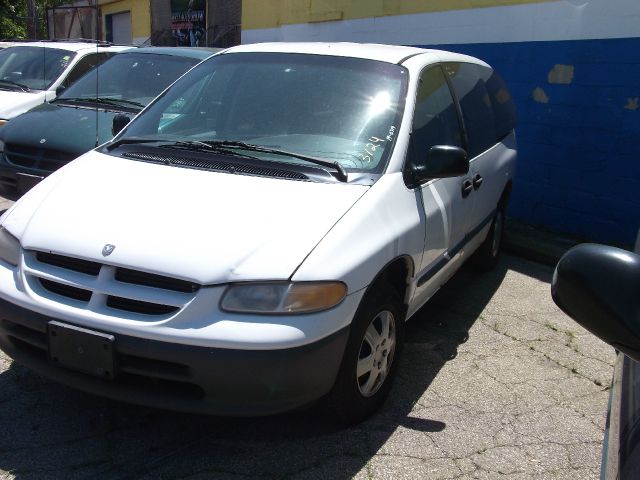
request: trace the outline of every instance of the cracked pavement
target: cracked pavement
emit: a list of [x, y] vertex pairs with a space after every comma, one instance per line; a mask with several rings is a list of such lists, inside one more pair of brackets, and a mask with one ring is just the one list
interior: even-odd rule
[[560, 312], [550, 299], [549, 286], [553, 269], [504, 254], [497, 269], [485, 275], [464, 268], [407, 324], [406, 345], [397, 380], [386, 404], [378, 414], [358, 426], [345, 429], [330, 423], [320, 408], [265, 418], [227, 418], [195, 416], [134, 406], [95, 397], [48, 381], [15, 364], [0, 352], [0, 475], [0, 479], [177, 479], [320, 478], [395, 479], [598, 479], [608, 396], [615, 358], [614, 351]]

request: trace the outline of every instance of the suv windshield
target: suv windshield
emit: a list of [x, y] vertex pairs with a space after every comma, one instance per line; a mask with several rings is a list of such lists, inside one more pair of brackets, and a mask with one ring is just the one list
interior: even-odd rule
[[384, 62], [346, 57], [319, 55], [270, 53], [235, 53], [215, 56], [201, 64], [172, 87], [129, 126], [119, 140], [186, 140], [221, 145], [236, 143], [235, 148], [242, 149], [238, 142], [254, 147], [251, 156], [275, 162], [306, 163], [304, 159], [270, 153], [268, 149], [284, 151], [338, 163], [347, 170], [379, 173], [383, 170], [398, 128], [406, 91], [407, 71], [402, 67]]
[[51, 48], [24, 46], [16, 46], [0, 50], [0, 89], [5, 90], [25, 91], [32, 90], [46, 90], [62, 73], [77, 54], [67, 50]]
[[59, 101], [103, 99], [109, 99], [109, 103], [138, 110], [147, 104], [177, 78], [194, 65], [200, 61], [199, 59], [160, 54], [146, 53], [119, 53], [100, 65], [99, 69], [94, 69], [78, 80], [67, 89], [58, 97]]

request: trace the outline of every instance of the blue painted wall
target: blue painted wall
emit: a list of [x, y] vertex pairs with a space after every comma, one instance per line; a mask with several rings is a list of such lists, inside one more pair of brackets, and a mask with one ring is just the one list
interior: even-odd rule
[[[640, 106], [640, 38], [621, 39], [451, 45], [426, 45], [480, 57], [496, 68], [506, 80], [518, 107], [519, 121], [518, 131], [519, 161], [509, 212], [511, 217], [559, 232], [568, 233], [590, 240], [633, 247], [640, 224], [640, 108], [633, 110], [633, 98]], [[571, 84], [549, 84], [548, 74], [556, 64], [575, 67]], [[547, 104], [534, 100], [533, 91], [540, 87], [549, 99]]]

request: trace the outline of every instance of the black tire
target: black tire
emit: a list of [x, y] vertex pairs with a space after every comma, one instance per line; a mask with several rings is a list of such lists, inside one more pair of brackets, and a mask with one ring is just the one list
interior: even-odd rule
[[[330, 415], [341, 423], [350, 425], [361, 422], [379, 409], [388, 395], [395, 377], [404, 339], [404, 311], [393, 287], [385, 283], [381, 283], [372, 287], [365, 295], [352, 322], [350, 334], [335, 385], [326, 400]], [[391, 349], [387, 343], [387, 354], [384, 349], [369, 352], [373, 355], [372, 369], [368, 376], [364, 374], [358, 378], [357, 369], [360, 360], [366, 360], [371, 337], [364, 337], [371, 324], [379, 333], [386, 318], [392, 325], [389, 331], [394, 330], [395, 342]], [[386, 366], [386, 372], [383, 376], [381, 371], [377, 370], [382, 366]], [[375, 374], [379, 380], [369, 381]]]
[[488, 271], [493, 269], [497, 265], [501, 249], [504, 228], [505, 210], [504, 206], [499, 206], [494, 215], [488, 235], [472, 257], [471, 261], [473, 266], [480, 271]]

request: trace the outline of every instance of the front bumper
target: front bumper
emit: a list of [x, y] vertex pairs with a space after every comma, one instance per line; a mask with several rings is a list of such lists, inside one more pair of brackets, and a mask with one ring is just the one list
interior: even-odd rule
[[186, 345], [115, 334], [114, 351], [118, 374], [113, 380], [107, 380], [61, 367], [49, 360], [47, 329], [48, 322], [54, 319], [0, 299], [0, 348], [18, 362], [55, 381], [95, 394], [126, 402], [173, 410], [222, 415], [265, 415], [291, 410], [308, 404], [328, 393], [334, 383], [342, 358], [349, 332], [348, 326], [316, 342], [299, 347], [269, 350], [240, 350]]

